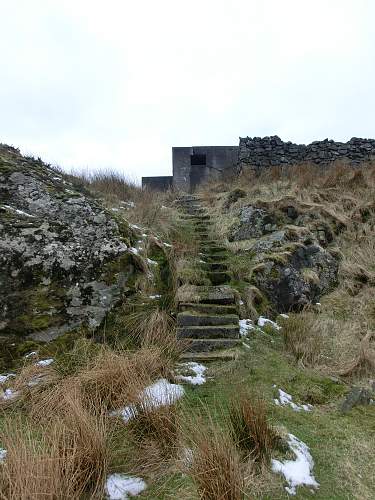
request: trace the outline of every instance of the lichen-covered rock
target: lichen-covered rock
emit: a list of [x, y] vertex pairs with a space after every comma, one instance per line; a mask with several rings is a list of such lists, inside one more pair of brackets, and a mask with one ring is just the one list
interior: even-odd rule
[[229, 241], [238, 241], [261, 237], [265, 234], [278, 230], [279, 222], [276, 215], [262, 208], [258, 208], [254, 206], [246, 206], [239, 210], [239, 222], [233, 226], [228, 237]]
[[98, 326], [107, 312], [127, 289], [129, 279], [134, 270], [128, 247], [131, 243], [132, 231], [124, 221], [117, 221], [87, 192], [75, 188], [68, 178], [39, 160], [24, 157], [15, 149], [0, 144], [0, 334], [2, 338], [13, 335], [30, 335], [37, 340], [49, 340], [84, 322], [93, 327]]
[[264, 260], [253, 269], [252, 281], [266, 296], [277, 312], [286, 312], [292, 310], [298, 310], [309, 303], [319, 301], [322, 294], [326, 293], [335, 287], [337, 283], [338, 265], [336, 258], [315, 242], [310, 244], [298, 244], [286, 251], [266, 256]]

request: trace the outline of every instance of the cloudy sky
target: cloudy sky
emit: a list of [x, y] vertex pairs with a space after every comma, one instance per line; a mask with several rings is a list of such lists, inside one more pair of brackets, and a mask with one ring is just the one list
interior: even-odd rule
[[354, 136], [375, 138], [375, 2], [370, 0], [24, 0], [1, 0], [0, 142], [7, 143], [68, 169], [114, 168], [138, 180], [141, 175], [169, 175], [171, 171], [171, 147], [198, 145], [237, 145], [239, 136], [279, 135], [282, 139], [305, 143], [328, 137], [345, 141]]

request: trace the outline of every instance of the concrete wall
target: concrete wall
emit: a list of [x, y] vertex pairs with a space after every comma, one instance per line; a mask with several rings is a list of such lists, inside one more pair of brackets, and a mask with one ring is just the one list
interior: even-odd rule
[[142, 188], [144, 189], [148, 189], [158, 191], [166, 191], [171, 188], [172, 188], [173, 184], [173, 177], [171, 176], [156, 176], [152, 177], [142, 177]]
[[[236, 169], [238, 164], [238, 154], [239, 150], [238, 146], [196, 146], [192, 147], [172, 147], [173, 167], [173, 183], [176, 188], [188, 192], [194, 190], [199, 184], [205, 181], [209, 178], [216, 178], [220, 176], [222, 172], [229, 170]], [[191, 160], [193, 155], [206, 155], [206, 165], [192, 165]]]

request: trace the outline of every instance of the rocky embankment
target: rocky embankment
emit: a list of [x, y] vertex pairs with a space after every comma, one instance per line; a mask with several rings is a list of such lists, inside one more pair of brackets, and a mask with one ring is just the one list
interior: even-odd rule
[[123, 219], [117, 219], [86, 191], [74, 185], [67, 176], [38, 159], [24, 157], [14, 148], [1, 144], [0, 149], [0, 339], [8, 345], [23, 337], [43, 341], [52, 339], [82, 324], [95, 328], [124, 293], [131, 291], [132, 277], [136, 271], [133, 255], [128, 251], [136, 237], [133, 231]]
[[[227, 237], [231, 245], [239, 244], [239, 248], [235, 249], [234, 259], [247, 259], [249, 272], [244, 279], [249, 285], [245, 290], [248, 294], [247, 301], [253, 302], [253, 307], [263, 314], [265, 308], [278, 312], [298, 311], [308, 304], [318, 302], [322, 295], [329, 292], [337, 285], [340, 254], [334, 244], [335, 237], [346, 227], [344, 221], [327, 212], [323, 206], [301, 202], [291, 197], [286, 197], [274, 202], [258, 201], [251, 204], [246, 204], [237, 209], [232, 206], [233, 222], [228, 231]], [[229, 194], [226, 206], [231, 199]]]

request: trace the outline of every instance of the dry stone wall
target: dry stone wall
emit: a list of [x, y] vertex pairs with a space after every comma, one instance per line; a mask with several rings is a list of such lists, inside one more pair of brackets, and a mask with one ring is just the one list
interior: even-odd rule
[[239, 160], [240, 168], [250, 167], [257, 170], [267, 167], [275, 166], [279, 165], [283, 166], [306, 162], [318, 164], [328, 164], [337, 159], [342, 159], [347, 161], [353, 165], [357, 165], [364, 161], [375, 157], [375, 139], [370, 139], [352, 138], [348, 142], [344, 143], [326, 139], [322, 141], [315, 141], [308, 145], [298, 144], [283, 141], [277, 136], [268, 137], [240, 138], [239, 151]]

